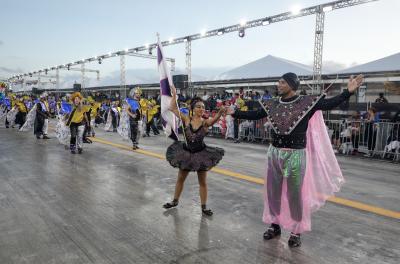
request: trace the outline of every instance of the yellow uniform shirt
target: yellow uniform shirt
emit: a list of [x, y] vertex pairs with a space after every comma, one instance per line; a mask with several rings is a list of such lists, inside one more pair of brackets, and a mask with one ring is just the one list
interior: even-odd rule
[[245, 101], [243, 99], [239, 98], [238, 98], [236, 102], [237, 105], [241, 112], [242, 111], [247, 111], [248, 109], [249, 108], [245, 105]]
[[79, 108], [75, 108], [75, 110], [73, 110], [73, 115], [71, 119], [71, 123], [82, 123], [84, 121], [84, 117], [85, 113], [89, 111], [90, 107], [91, 106], [83, 106]]
[[100, 108], [101, 104], [96, 102], [96, 104], [95, 102], [91, 108], [92, 109], [91, 113], [91, 117], [92, 119], [96, 117], [97, 115], [98, 109]]
[[16, 102], [16, 106], [17, 106], [19, 111], [23, 113], [27, 113], [27, 108], [25, 104], [21, 102]]

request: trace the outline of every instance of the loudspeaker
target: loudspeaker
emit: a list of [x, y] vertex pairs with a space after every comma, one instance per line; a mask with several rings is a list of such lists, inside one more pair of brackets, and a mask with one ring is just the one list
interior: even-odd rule
[[39, 95], [45, 91], [43, 89], [39, 89], [35, 87], [33, 87], [32, 90], [32, 94], [37, 95]]
[[80, 92], [81, 90], [81, 84], [76, 84], [76, 82], [73, 86], [74, 93], [75, 92]]
[[188, 75], [182, 74], [178, 75], [174, 75], [173, 78], [173, 82], [176, 88], [179, 89], [187, 89], [188, 87]]

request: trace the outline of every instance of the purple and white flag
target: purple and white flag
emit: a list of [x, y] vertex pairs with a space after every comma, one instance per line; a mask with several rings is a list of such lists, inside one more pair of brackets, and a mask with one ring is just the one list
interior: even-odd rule
[[158, 68], [160, 76], [160, 86], [161, 108], [161, 113], [163, 120], [163, 124], [164, 130], [169, 137], [175, 140], [178, 140], [177, 133], [178, 129], [177, 128], [177, 121], [174, 113], [169, 110], [171, 104], [172, 96], [171, 87], [173, 83], [172, 82], [171, 74], [163, 53], [162, 46], [160, 40], [158, 40], [157, 53]]

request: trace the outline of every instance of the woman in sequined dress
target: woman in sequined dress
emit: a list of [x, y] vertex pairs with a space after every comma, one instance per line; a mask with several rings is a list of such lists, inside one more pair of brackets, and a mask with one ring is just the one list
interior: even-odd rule
[[208, 216], [212, 215], [213, 211], [206, 206], [207, 200], [207, 184], [206, 179], [208, 170], [215, 166], [222, 158], [224, 154], [224, 150], [220, 148], [207, 146], [204, 142], [204, 138], [208, 132], [208, 128], [218, 121], [222, 114], [226, 113], [226, 108], [222, 106], [216, 115], [212, 118], [204, 119], [205, 107], [203, 100], [199, 97], [195, 98], [191, 101], [191, 107], [192, 115], [186, 115], [180, 112], [176, 104], [176, 88], [172, 87], [173, 100], [171, 102], [170, 110], [179, 118], [182, 120], [185, 140], [187, 142], [177, 141], [167, 148], [166, 158], [173, 167], [179, 168], [178, 177], [175, 188], [174, 199], [162, 206], [166, 209], [178, 206], [179, 199], [182, 192], [185, 181], [189, 172], [193, 171], [197, 172], [198, 178], [202, 213]]

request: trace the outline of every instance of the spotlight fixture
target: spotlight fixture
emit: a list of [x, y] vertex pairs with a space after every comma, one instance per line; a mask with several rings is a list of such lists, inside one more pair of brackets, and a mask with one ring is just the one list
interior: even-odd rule
[[265, 26], [270, 24], [270, 21], [267, 19], [266, 19], [262, 21], [262, 25]]
[[152, 48], [149, 48], [148, 51], [149, 55], [152, 55]]
[[245, 30], [243, 27], [239, 29], [238, 36], [242, 38], [245, 36]]
[[219, 30], [217, 33], [218, 36], [219, 34], [219, 36], [223, 34], [224, 33], [223, 30]]
[[329, 12], [333, 10], [333, 6], [332, 5], [328, 5], [328, 6], [323, 7], [323, 12]]

